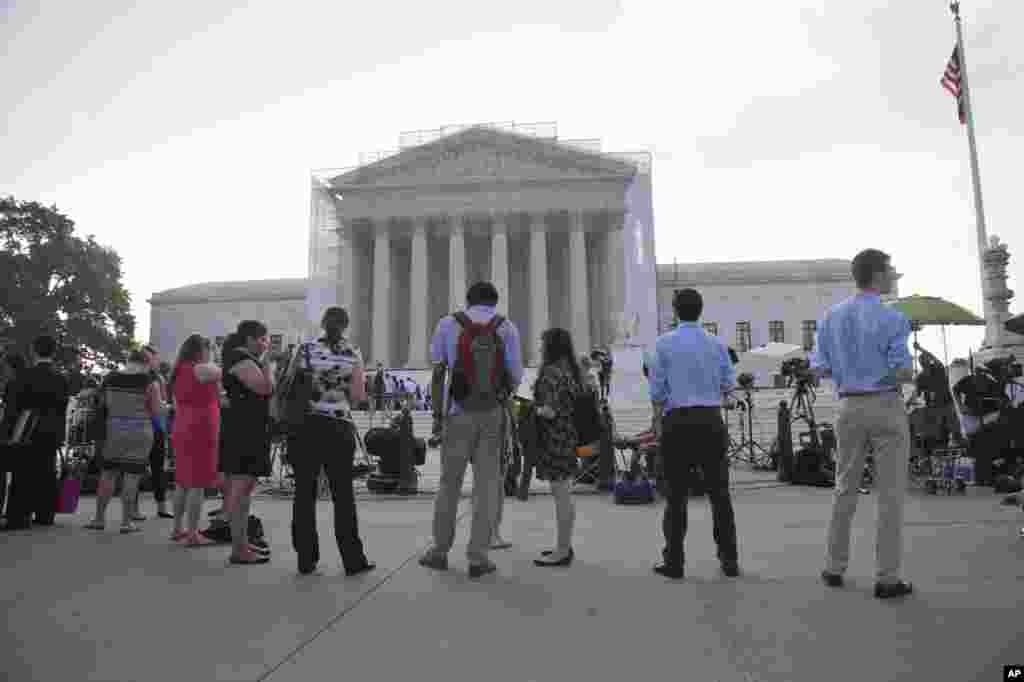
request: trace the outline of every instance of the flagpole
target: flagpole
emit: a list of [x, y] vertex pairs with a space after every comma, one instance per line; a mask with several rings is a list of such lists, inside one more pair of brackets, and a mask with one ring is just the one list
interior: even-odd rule
[[962, 24], [960, 14], [960, 2], [957, 0], [950, 3], [950, 8], [954, 15], [957, 37], [957, 44], [960, 67], [961, 88], [964, 100], [964, 110], [967, 129], [976, 219], [976, 233], [978, 249], [979, 273], [981, 282], [982, 306], [984, 314], [988, 316], [988, 302], [985, 296], [984, 254], [987, 247], [987, 232], [981, 188], [972, 105], [963, 40]]

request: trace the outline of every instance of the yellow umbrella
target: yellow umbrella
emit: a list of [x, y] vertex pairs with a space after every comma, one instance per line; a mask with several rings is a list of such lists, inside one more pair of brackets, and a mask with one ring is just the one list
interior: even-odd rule
[[985, 326], [986, 322], [969, 310], [957, 304], [938, 297], [914, 295], [893, 300], [888, 304], [904, 313], [911, 322], [915, 335], [916, 345], [916, 331], [925, 326], [939, 325], [942, 329], [945, 360], [948, 366], [948, 350], [946, 340], [945, 327], [950, 325], [957, 326]]

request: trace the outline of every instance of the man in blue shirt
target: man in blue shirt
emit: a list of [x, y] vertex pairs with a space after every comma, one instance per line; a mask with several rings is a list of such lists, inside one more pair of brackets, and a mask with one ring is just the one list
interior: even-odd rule
[[838, 446], [833, 510], [829, 528], [826, 567], [821, 576], [828, 586], [840, 587], [849, 561], [851, 526], [869, 448], [876, 462], [878, 494], [876, 598], [888, 598], [910, 594], [912, 585], [900, 579], [902, 544], [903, 505], [908, 478], [909, 426], [900, 385], [913, 380], [913, 360], [908, 347], [911, 324], [901, 312], [882, 303], [880, 297], [891, 292], [895, 278], [890, 256], [873, 248], [860, 252], [852, 261], [852, 271], [859, 293], [832, 308], [818, 325], [816, 349], [811, 368], [820, 376], [831, 377], [841, 401], [836, 427]]
[[[447, 555], [454, 542], [457, 510], [467, 463], [473, 463], [473, 516], [467, 552], [470, 577], [479, 577], [495, 571], [495, 566], [487, 557], [498, 525], [501, 500], [501, 459], [504, 442], [506, 400], [516, 392], [523, 375], [519, 332], [514, 324], [505, 318], [493, 331], [502, 342], [505, 379], [501, 397], [483, 400], [471, 389], [464, 404], [444, 396], [445, 376], [457, 367], [458, 343], [463, 330], [453, 314], [440, 319], [432, 340], [431, 351], [434, 374], [433, 382], [435, 430], [443, 433], [440, 486], [435, 500], [432, 547], [418, 560], [421, 565], [440, 570], [447, 569]], [[491, 282], [479, 282], [469, 288], [465, 313], [470, 323], [483, 324], [491, 322], [496, 315], [498, 292]]]
[[655, 565], [654, 571], [667, 577], [678, 579], [684, 578], [684, 541], [687, 528], [687, 497], [691, 482], [691, 467], [700, 466], [712, 510], [714, 534], [723, 573], [731, 578], [739, 575], [737, 542], [734, 514], [729, 492], [728, 434], [721, 413], [723, 396], [733, 390], [737, 377], [726, 346], [715, 337], [709, 335], [697, 324], [703, 309], [702, 296], [694, 289], [683, 289], [675, 293], [672, 305], [680, 322], [677, 329], [658, 337], [649, 368], [650, 396], [655, 408], [655, 431], [659, 438], [665, 480], [668, 484], [663, 522], [665, 545], [662, 563]]

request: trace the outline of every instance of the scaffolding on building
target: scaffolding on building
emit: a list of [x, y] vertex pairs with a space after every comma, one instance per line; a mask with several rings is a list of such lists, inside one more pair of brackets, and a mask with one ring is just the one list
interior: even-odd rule
[[429, 144], [438, 140], [472, 128], [484, 127], [555, 142], [564, 146], [604, 156], [634, 165], [639, 173], [645, 174], [650, 173], [653, 155], [649, 152], [602, 152], [602, 141], [598, 138], [559, 140], [556, 122], [521, 123], [509, 122], [494, 122], [471, 124], [452, 124], [433, 129], [400, 132], [397, 149], [358, 153], [358, 165], [336, 168], [315, 169], [311, 172], [313, 179], [329, 187], [331, 179], [392, 157], [409, 149]]

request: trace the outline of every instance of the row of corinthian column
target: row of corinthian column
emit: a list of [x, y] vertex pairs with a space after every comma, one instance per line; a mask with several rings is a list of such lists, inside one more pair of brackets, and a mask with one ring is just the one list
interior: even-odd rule
[[[568, 284], [569, 319], [559, 322], [570, 330], [578, 354], [591, 348], [590, 296], [594, 296], [612, 312], [621, 307], [623, 268], [611, 254], [622, 255], [622, 229], [613, 227], [608, 234], [610, 248], [606, 249], [599, 265], [601, 272], [598, 277], [588, 276], [586, 237], [583, 212], [569, 211]], [[409, 290], [409, 349], [406, 367], [429, 367], [429, 288], [430, 266], [428, 262], [427, 217], [421, 216], [412, 220]], [[529, 246], [527, 255], [529, 291], [528, 296], [529, 337], [524, 344], [527, 364], [539, 366], [539, 333], [551, 325], [549, 301], [547, 213], [528, 213]], [[394, 330], [390, 291], [393, 279], [390, 254], [391, 238], [390, 225], [380, 222], [373, 229], [373, 275], [371, 360], [394, 364], [398, 358], [389, 358]], [[490, 235], [490, 280], [499, 292], [498, 314], [508, 317], [510, 294], [509, 245], [509, 227], [507, 214], [497, 213], [492, 216]], [[468, 286], [466, 268], [466, 240], [462, 215], [449, 216], [449, 263], [447, 305], [449, 311], [463, 309]], [[341, 229], [339, 275], [340, 303], [352, 311], [355, 302], [357, 259], [353, 229]], [[595, 293], [596, 280], [602, 280]], [[520, 334], [527, 333], [520, 325]]]

